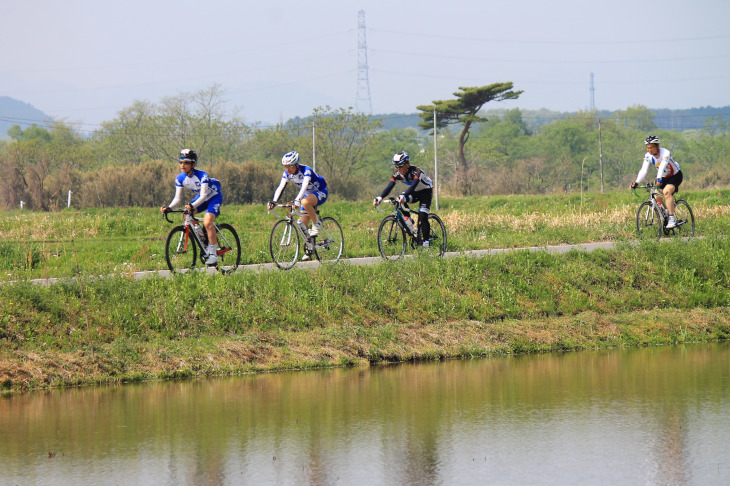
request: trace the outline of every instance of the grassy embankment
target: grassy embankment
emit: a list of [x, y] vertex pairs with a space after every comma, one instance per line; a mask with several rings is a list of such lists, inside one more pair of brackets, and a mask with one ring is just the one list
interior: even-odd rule
[[[415, 259], [394, 264], [385, 262], [367, 267], [339, 265], [308, 271], [244, 272], [228, 276], [187, 275], [172, 279], [130, 280], [128, 271], [165, 268], [161, 239], [169, 228], [151, 209], [110, 210], [53, 214], [8, 213], [0, 223], [0, 270], [6, 283], [0, 285], [0, 389], [17, 390], [44, 387], [421, 359], [433, 359], [716, 340], [730, 337], [730, 242], [724, 237], [730, 228], [729, 190], [692, 193], [689, 199], [696, 213], [699, 238], [686, 242], [623, 244], [633, 236], [633, 217], [639, 200], [622, 193], [586, 196], [581, 207], [579, 196], [511, 197], [442, 200], [441, 214], [451, 234], [449, 250], [530, 246], [615, 239], [621, 243], [616, 250], [561, 254], [517, 252], [484, 258]], [[360, 203], [334, 202], [325, 209], [342, 222], [346, 240], [346, 256], [376, 255], [375, 233], [381, 214]], [[225, 218], [240, 230], [246, 263], [267, 262], [266, 237], [273, 221], [261, 207], [226, 208]], [[79, 277], [50, 287], [28, 283], [30, 277]], [[120, 275], [98, 279], [91, 276], [110, 273]]]

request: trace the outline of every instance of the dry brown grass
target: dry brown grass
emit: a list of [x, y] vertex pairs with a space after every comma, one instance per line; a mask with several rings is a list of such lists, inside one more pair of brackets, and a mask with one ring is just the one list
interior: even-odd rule
[[486, 226], [498, 226], [513, 232], [534, 232], [538, 227], [543, 228], [547, 227], [559, 229], [581, 227], [589, 228], [595, 226], [597, 220], [621, 221], [627, 219], [627, 214], [633, 216], [634, 207], [626, 205], [601, 211], [587, 211], [562, 214], [539, 213], [537, 212], [518, 215], [497, 213], [489, 211], [478, 212], [455, 210], [441, 216], [451, 232], [468, 231]]
[[[119, 369], [118, 357], [101, 349], [95, 354], [85, 351], [68, 352], [38, 351], [27, 353], [6, 350], [0, 353], [0, 384], [10, 384], [13, 390], [82, 384], [123, 382], [132, 379], [153, 379], [166, 376], [205, 376], [330, 366], [339, 366], [343, 363], [366, 366], [371, 362], [446, 359], [470, 356], [488, 356], [512, 354], [529, 346], [533, 351], [549, 351], [563, 348], [569, 342], [572, 349], [626, 346], [623, 329], [630, 329], [631, 345], [654, 343], [659, 339], [673, 340], [672, 336], [683, 334], [687, 342], [706, 341], [710, 330], [730, 320], [730, 308], [681, 310], [677, 309], [656, 310], [617, 314], [603, 314], [592, 312], [541, 319], [523, 319], [489, 323], [474, 321], [457, 321], [434, 324], [422, 323], [407, 325], [392, 324], [393, 337], [388, 341], [375, 343], [367, 332], [333, 335], [324, 329], [314, 329], [307, 332], [255, 331], [245, 340], [220, 339], [202, 348], [194, 343], [180, 347], [186, 354], [180, 355], [159, 345], [137, 343], [138, 360], [127, 363], [122, 373], [110, 375], [108, 369]], [[372, 349], [377, 349], [377, 357], [370, 354]]]

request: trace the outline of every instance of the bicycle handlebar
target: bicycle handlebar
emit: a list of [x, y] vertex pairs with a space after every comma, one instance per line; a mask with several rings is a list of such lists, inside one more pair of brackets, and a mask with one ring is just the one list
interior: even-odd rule
[[652, 182], [647, 183], [642, 185], [637, 185], [637, 186], [633, 188], [631, 188], [631, 192], [637, 197], [641, 197], [635, 192], [636, 187], [642, 187], [640, 188], [648, 189], [648, 190], [654, 187], [656, 187], [656, 183]]
[[[183, 213], [184, 215], [191, 214], [191, 212], [186, 209], [182, 208], [177, 209], [171, 208], [167, 208], [167, 210], [163, 213], [161, 217], [167, 220], [168, 223], [175, 223], [169, 218], [168, 214], [171, 213]], [[191, 216], [198, 221], [201, 219], [194, 216]]]
[[290, 202], [280, 203], [274, 203], [274, 207], [270, 209], [268, 209], [267, 214], [272, 214], [272, 212], [275, 217], [276, 215], [277, 214], [273, 212], [278, 208], [284, 208], [286, 213], [290, 214], [293, 208], [296, 207], [293, 201], [288, 201]]
[[386, 202], [390, 204], [394, 204], [396, 207], [401, 206], [405, 206], [405, 203], [400, 203], [398, 202], [396, 197], [390, 196], [389, 197], [383, 198], [380, 203], [376, 205], [376, 209], [380, 212], [384, 213], [387, 212], [381, 209], [380, 210], [380, 205], [384, 202]]

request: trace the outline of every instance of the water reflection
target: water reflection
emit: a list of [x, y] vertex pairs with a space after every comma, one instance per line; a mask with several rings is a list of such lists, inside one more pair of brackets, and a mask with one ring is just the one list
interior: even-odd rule
[[0, 400], [0, 484], [380, 484], [729, 484], [730, 472], [730, 346], [723, 344], [580, 353], [314, 372], [283, 373], [226, 379], [34, 393]]

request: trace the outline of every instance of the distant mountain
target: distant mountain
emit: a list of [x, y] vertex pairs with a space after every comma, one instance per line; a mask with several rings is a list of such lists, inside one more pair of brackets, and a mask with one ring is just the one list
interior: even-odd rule
[[416, 113], [406, 114], [394, 113], [389, 114], [385, 114], [373, 115], [374, 118], [380, 119], [383, 123], [383, 129], [388, 130], [395, 129], [393, 128], [403, 129], [411, 127], [421, 130], [417, 124], [423, 120]]
[[649, 109], [656, 115], [655, 122], [658, 127], [664, 129], [681, 131], [693, 129], [700, 129], [704, 128], [706, 119], [718, 116], [725, 120], [725, 122], [730, 122], [730, 106], [716, 108], [707, 106], [695, 108], [677, 110], [667, 109]]
[[48, 115], [29, 104], [6, 96], [0, 96], [0, 138], [7, 138], [7, 130], [12, 126], [18, 124], [23, 130], [32, 124], [42, 126], [46, 126], [46, 122], [51, 118]]
[[[730, 106], [716, 108], [707, 106], [687, 109], [648, 109], [656, 115], [654, 121], [659, 129], [681, 131], [704, 128], [706, 119], [718, 116], [730, 124]], [[576, 114], [568, 112], [558, 112], [545, 109], [539, 110], [522, 110], [522, 118], [532, 130], [540, 126]], [[389, 130], [393, 128], [406, 128], [410, 127], [418, 129], [418, 124], [421, 120], [417, 113], [407, 114], [392, 113], [390, 114], [374, 114], [373, 117], [380, 119], [384, 122], [384, 129]], [[505, 109], [492, 109], [480, 112], [480, 116], [499, 119], [504, 115]], [[598, 116], [604, 119], [608, 118], [616, 113], [615, 111], [602, 110], [598, 112]]]

